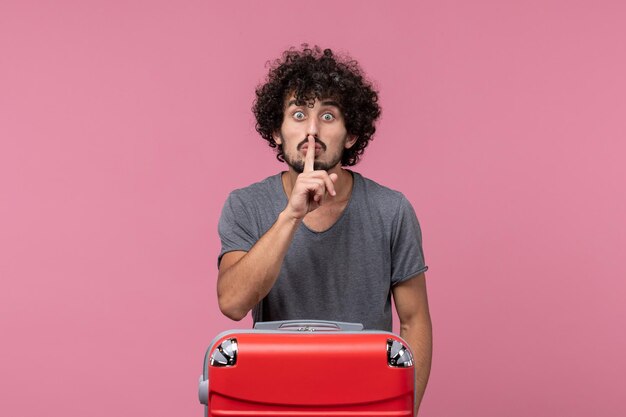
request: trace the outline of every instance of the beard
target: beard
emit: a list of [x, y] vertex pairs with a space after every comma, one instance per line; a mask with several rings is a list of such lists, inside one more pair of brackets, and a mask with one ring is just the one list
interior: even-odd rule
[[[322, 170], [327, 171], [339, 164], [342, 159], [346, 138], [342, 142], [340, 150], [334, 154], [330, 155], [328, 161], [314, 161], [314, 170]], [[289, 167], [290, 167], [300, 175], [304, 170], [305, 159], [299, 156], [299, 153], [295, 156], [291, 155], [285, 151], [281, 144], [281, 149], [283, 152], [283, 158]], [[327, 147], [322, 141], [316, 138], [315, 142], [320, 145], [326, 156], [328, 156], [326, 153]], [[306, 137], [297, 147], [298, 152], [303, 145], [307, 143]]]

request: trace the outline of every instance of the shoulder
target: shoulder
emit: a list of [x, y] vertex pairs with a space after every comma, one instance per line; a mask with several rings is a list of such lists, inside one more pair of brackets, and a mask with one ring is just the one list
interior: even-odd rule
[[281, 174], [279, 173], [268, 177], [262, 180], [244, 187], [236, 189], [230, 192], [228, 199], [231, 203], [235, 202], [246, 203], [253, 203], [260, 200], [264, 200], [267, 201], [268, 197], [279, 192], [279, 185], [282, 186], [281, 179]]
[[407, 197], [401, 192], [380, 184], [359, 174], [354, 171], [355, 184], [361, 183], [360, 188], [362, 191], [361, 208], [366, 210], [380, 218], [388, 225], [394, 227], [399, 224], [403, 223], [404, 219], [413, 218], [417, 222], [415, 209]]
[[391, 208], [399, 208], [408, 204], [410, 204], [402, 192], [390, 188], [380, 184], [375, 181], [365, 177], [357, 172], [353, 172], [355, 182], [360, 188], [367, 201], [368, 205], [373, 205], [381, 208], [387, 211]]
[[275, 220], [278, 213], [284, 208], [286, 199], [283, 188], [281, 178], [281, 173], [265, 178], [265, 179], [242, 188], [231, 191], [223, 206], [223, 213], [238, 221], [253, 221], [265, 228], [268, 224], [271, 226]]

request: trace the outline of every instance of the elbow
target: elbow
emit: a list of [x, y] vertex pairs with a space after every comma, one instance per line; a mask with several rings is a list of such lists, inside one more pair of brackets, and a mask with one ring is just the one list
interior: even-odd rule
[[240, 290], [237, 286], [228, 285], [229, 280], [224, 278], [224, 271], [219, 272], [217, 284], [217, 295], [219, 308], [222, 314], [234, 321], [241, 321], [248, 313], [252, 307], [247, 301], [245, 297], [245, 293]]
[[240, 321], [247, 316], [248, 310], [242, 308], [230, 300], [230, 301], [223, 296], [218, 296], [218, 302], [219, 308], [223, 315], [234, 321]]
[[247, 313], [242, 313], [238, 311], [234, 310], [226, 310], [222, 309], [221, 311], [225, 316], [234, 321], [240, 321], [244, 318], [246, 317]]

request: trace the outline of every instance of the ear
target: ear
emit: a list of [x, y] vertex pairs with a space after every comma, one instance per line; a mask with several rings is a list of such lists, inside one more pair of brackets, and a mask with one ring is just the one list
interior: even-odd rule
[[282, 145], [282, 138], [280, 132], [281, 131], [274, 131], [272, 135], [274, 140], [276, 144], [281, 145]]
[[345, 144], [345, 149], [350, 149], [356, 142], [358, 138], [356, 135], [349, 135]]

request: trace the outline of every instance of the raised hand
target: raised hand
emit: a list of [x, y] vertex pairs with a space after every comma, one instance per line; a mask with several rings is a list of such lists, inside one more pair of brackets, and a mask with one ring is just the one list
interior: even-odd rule
[[334, 187], [334, 183], [338, 177], [336, 173], [329, 174], [323, 170], [314, 170], [315, 150], [315, 140], [313, 136], [309, 134], [308, 139], [308, 145], [303, 172], [299, 174], [291, 192], [287, 208], [290, 215], [294, 218], [299, 219], [303, 219], [305, 215], [323, 205], [328, 195], [336, 196], [336, 192]]

